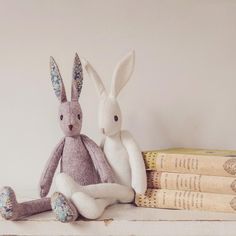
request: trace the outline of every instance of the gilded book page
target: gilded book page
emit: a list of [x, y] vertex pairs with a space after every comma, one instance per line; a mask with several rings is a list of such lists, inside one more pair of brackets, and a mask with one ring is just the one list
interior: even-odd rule
[[223, 212], [227, 212], [236, 213], [236, 196], [232, 195], [219, 194], [207, 193], [196, 192], [186, 191], [170, 190], [164, 189], [148, 189], [145, 195], [137, 194], [135, 198], [135, 204], [140, 207], [164, 208], [165, 209], [176, 209], [195, 210], [214, 211]]
[[144, 152], [143, 155], [147, 170], [155, 170], [165, 172], [187, 173], [207, 175], [230, 176], [236, 176], [236, 157], [231, 155], [227, 156], [216, 156], [206, 155], [179, 153], [173, 153], [155, 152], [149, 151], [151, 152]]
[[236, 194], [236, 178], [232, 177], [209, 176], [205, 175], [187, 174], [173, 173], [163, 172], [151, 171], [147, 171], [147, 178], [148, 188], [166, 189], [175, 190], [197, 191], [198, 192], [220, 193], [225, 194]]

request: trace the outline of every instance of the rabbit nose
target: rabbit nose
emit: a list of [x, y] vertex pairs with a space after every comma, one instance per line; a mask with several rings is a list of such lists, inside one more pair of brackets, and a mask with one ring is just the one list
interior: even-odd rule
[[70, 125], [68, 126], [71, 131], [73, 129], [73, 125]]

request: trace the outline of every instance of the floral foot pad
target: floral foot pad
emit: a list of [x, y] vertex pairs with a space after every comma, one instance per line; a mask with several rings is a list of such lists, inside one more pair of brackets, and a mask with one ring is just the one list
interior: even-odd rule
[[78, 217], [78, 212], [76, 208], [72, 203], [72, 202], [67, 199], [63, 194], [57, 192], [55, 193], [54, 193], [51, 199], [51, 203], [52, 209], [55, 214], [57, 219], [63, 223], [75, 221]]
[[14, 212], [15, 207], [16, 209], [17, 204], [15, 194], [13, 190], [9, 187], [4, 187], [0, 192], [0, 213], [2, 217], [8, 220], [13, 220], [15, 217], [16, 212]]

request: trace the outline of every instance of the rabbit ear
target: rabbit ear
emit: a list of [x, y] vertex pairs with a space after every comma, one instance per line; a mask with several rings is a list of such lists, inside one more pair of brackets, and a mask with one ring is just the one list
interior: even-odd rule
[[93, 79], [98, 91], [99, 95], [101, 96], [105, 96], [107, 94], [106, 91], [105, 87], [101, 79], [98, 74], [88, 61], [87, 61], [83, 58], [82, 60], [84, 67], [91, 78]]
[[73, 71], [72, 85], [71, 90], [71, 100], [74, 101], [78, 101], [78, 99], [80, 96], [82, 88], [83, 82], [83, 74], [82, 65], [79, 58], [78, 54], [76, 53], [75, 55]]
[[135, 55], [134, 51], [131, 51], [118, 63], [114, 71], [112, 79], [111, 91], [111, 95], [115, 97], [117, 97], [122, 88], [124, 87], [130, 78], [133, 72], [135, 59]]
[[53, 57], [50, 57], [50, 69], [51, 79], [54, 91], [60, 102], [62, 103], [67, 101], [65, 89], [62, 78], [60, 74], [59, 69]]

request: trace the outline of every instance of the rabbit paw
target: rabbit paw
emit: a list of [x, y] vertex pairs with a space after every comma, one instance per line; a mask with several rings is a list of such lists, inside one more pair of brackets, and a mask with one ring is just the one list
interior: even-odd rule
[[40, 197], [42, 198], [46, 197], [47, 194], [44, 189], [40, 189]]
[[62, 194], [57, 192], [53, 194], [51, 198], [51, 203], [52, 209], [55, 214], [57, 219], [63, 223], [71, 222], [76, 220], [78, 218], [79, 214], [76, 208], [71, 201], [70, 201]]
[[17, 218], [16, 216], [17, 214], [17, 203], [14, 191], [9, 187], [4, 187], [0, 192], [0, 213], [3, 218], [7, 220], [13, 220]]
[[42, 198], [46, 197], [49, 191], [49, 188], [48, 187], [40, 186], [40, 197]]

